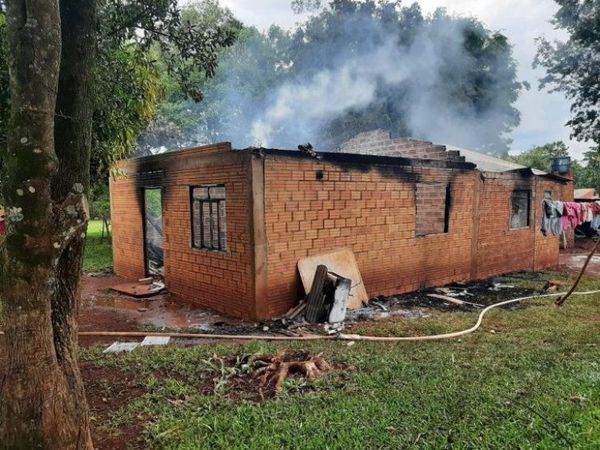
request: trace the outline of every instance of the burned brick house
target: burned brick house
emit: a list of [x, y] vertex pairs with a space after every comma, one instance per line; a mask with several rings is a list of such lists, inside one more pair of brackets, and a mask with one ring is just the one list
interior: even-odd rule
[[304, 294], [296, 266], [299, 259], [338, 248], [349, 248], [354, 252], [369, 296], [396, 294], [457, 281], [477, 279], [512, 271], [542, 269], [558, 265], [559, 245], [558, 237], [541, 234], [541, 201], [546, 197], [571, 201], [573, 194], [572, 182], [567, 178], [530, 169], [481, 154], [409, 139], [391, 139], [389, 133], [380, 130], [359, 135], [345, 144], [337, 152], [319, 153], [318, 157], [295, 150], [257, 149], [233, 150], [228, 142], [119, 162], [111, 177], [114, 270], [120, 276], [137, 279], [150, 274], [162, 275], [169, 291], [183, 300], [232, 316], [247, 319], [272, 318], [286, 312]]

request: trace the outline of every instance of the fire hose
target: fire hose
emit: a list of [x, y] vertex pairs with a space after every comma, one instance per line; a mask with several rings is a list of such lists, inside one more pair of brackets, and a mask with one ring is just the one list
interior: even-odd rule
[[[582, 277], [591, 259], [600, 243], [600, 238], [594, 246], [571, 289], [563, 297], [563, 293], [556, 293], [526, 296], [500, 302], [488, 306], [481, 311], [475, 324], [470, 328], [459, 331], [433, 335], [417, 336], [368, 336], [355, 334], [319, 335], [291, 336], [256, 335], [234, 335], [212, 334], [180, 333], [136, 332], [110, 332], [106, 331], [78, 332], [79, 336], [106, 337], [166, 337], [186, 339], [239, 340], [237, 341], [253, 340], [276, 341], [303, 341], [326, 340], [339, 340], [389, 342], [405, 342], [450, 339], [466, 335], [475, 332], [481, 325], [486, 314], [493, 309], [531, 299], [557, 297], [556, 305], [560, 306], [572, 295], [586, 295], [599, 294], [600, 290], [596, 290], [580, 292], [574, 292]], [[0, 335], [5, 334], [0, 330]]]
[[[504, 301], [488, 306], [481, 311], [475, 324], [470, 328], [459, 331], [434, 335], [418, 336], [370, 336], [342, 333], [330, 336], [322, 335], [294, 336], [252, 335], [234, 335], [187, 333], [131, 332], [115, 332], [101, 331], [79, 332], [79, 336], [98, 337], [136, 337], [140, 338], [148, 336], [157, 337], [167, 337], [185, 339], [236, 340], [240, 341], [253, 340], [276, 341], [303, 341], [326, 340], [342, 340], [396, 342], [436, 340], [448, 339], [463, 336], [474, 332], [481, 326], [484, 317], [491, 309], [527, 300], [538, 298], [561, 297], [563, 293], [551, 293], [553, 294], [533, 295]], [[573, 292], [569, 295], [586, 295], [599, 294], [600, 290]]]

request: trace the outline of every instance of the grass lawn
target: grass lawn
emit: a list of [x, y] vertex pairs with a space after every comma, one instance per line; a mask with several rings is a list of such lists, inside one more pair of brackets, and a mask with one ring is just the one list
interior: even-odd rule
[[84, 272], [95, 272], [112, 267], [112, 254], [111, 239], [105, 236], [101, 243], [101, 239], [102, 221], [98, 220], [89, 221], [87, 234], [86, 247], [84, 257], [83, 268]]
[[[260, 343], [184, 347], [142, 348], [128, 354], [104, 355], [100, 347], [83, 351], [82, 360], [98, 448], [110, 448], [109, 440], [137, 448], [186, 449], [264, 449], [303, 448], [307, 449], [402, 448], [545, 448], [600, 448], [600, 295], [572, 298], [560, 309], [546, 299], [534, 300], [529, 308], [492, 311], [479, 331], [461, 339], [416, 343], [325, 342], [268, 344]], [[244, 356], [279, 352], [286, 349], [302, 349], [321, 354], [339, 369], [315, 381], [289, 380], [283, 394], [261, 402], [253, 390], [240, 388], [248, 372]], [[477, 313], [434, 312], [430, 318], [409, 321], [397, 318], [353, 329], [352, 333], [405, 334], [427, 334], [461, 329], [474, 323]], [[600, 289], [600, 279], [584, 279], [580, 290]]]

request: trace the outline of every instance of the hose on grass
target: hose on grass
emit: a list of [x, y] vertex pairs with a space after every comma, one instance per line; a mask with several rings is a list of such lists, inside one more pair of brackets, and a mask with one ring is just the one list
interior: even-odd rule
[[[448, 339], [458, 337], [472, 333], [478, 329], [481, 325], [484, 317], [486, 313], [495, 308], [511, 304], [530, 299], [561, 296], [563, 293], [554, 293], [552, 294], [534, 295], [503, 301], [489, 306], [482, 310], [479, 315], [475, 325], [467, 329], [455, 332], [434, 335], [422, 336], [408, 336], [404, 337], [396, 336], [385, 337], [379, 336], [348, 335], [342, 334], [337, 337], [340, 339], [362, 341], [398, 342], [405, 341], [414, 341], [435, 340]], [[571, 295], [590, 295], [600, 293], [600, 290], [592, 290], [594, 291], [576, 292], [571, 293]]]
[[[339, 340], [386, 342], [404, 342], [448, 339], [463, 336], [474, 332], [481, 326], [484, 317], [491, 309], [531, 299], [539, 298], [558, 297], [556, 304], [560, 306], [572, 295], [590, 295], [600, 293], [600, 290], [596, 290], [581, 292], [574, 292], [587, 268], [592, 257], [600, 243], [600, 239], [598, 239], [580, 272], [574, 284], [566, 294], [557, 293], [527, 296], [504, 301], [488, 306], [481, 311], [475, 324], [470, 328], [459, 331], [434, 335], [418, 336], [369, 336], [353, 334], [321, 335], [289, 336], [255, 335], [230, 335], [183, 333], [124, 332], [111, 332], [107, 331], [89, 332], [79, 332], [78, 336], [105, 337], [169, 337], [187, 339], [239, 340], [291, 341]], [[5, 334], [1, 330], [0, 335]]]
[[[234, 335], [190, 333], [132, 332], [124, 332], [102, 331], [78, 332], [79, 336], [96, 337], [144, 337], [148, 336], [157, 337], [168, 337], [182, 339], [205, 339], [241, 341], [252, 340], [275, 341], [301, 341], [334, 340], [370, 341], [383, 342], [405, 342], [450, 339], [466, 335], [474, 332], [481, 326], [484, 316], [490, 311], [495, 308], [531, 299], [563, 296], [562, 293], [551, 293], [553, 294], [532, 295], [504, 301], [488, 306], [481, 311], [475, 324], [470, 328], [459, 331], [434, 335], [416, 336], [369, 336], [353, 334], [321, 335], [291, 336], [256, 335]], [[570, 295], [586, 295], [599, 294], [600, 290], [579, 292], [571, 292]]]

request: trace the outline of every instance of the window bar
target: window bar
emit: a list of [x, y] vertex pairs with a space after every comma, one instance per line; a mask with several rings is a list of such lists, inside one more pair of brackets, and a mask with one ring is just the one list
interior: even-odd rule
[[209, 223], [210, 239], [208, 248], [213, 249], [214, 247], [213, 243], [214, 241], [214, 232], [212, 224], [213, 224], [213, 212], [212, 203], [210, 200], [210, 195], [209, 198], [208, 204], [209, 210]]
[[221, 237], [220, 218], [220, 201], [216, 201], [217, 225], [217, 232], [218, 250], [222, 250], [221, 241]]
[[199, 229], [200, 235], [200, 248], [204, 247], [204, 208], [202, 202], [199, 200], [195, 200], [198, 204], [198, 205], [200, 212], [200, 225]]

